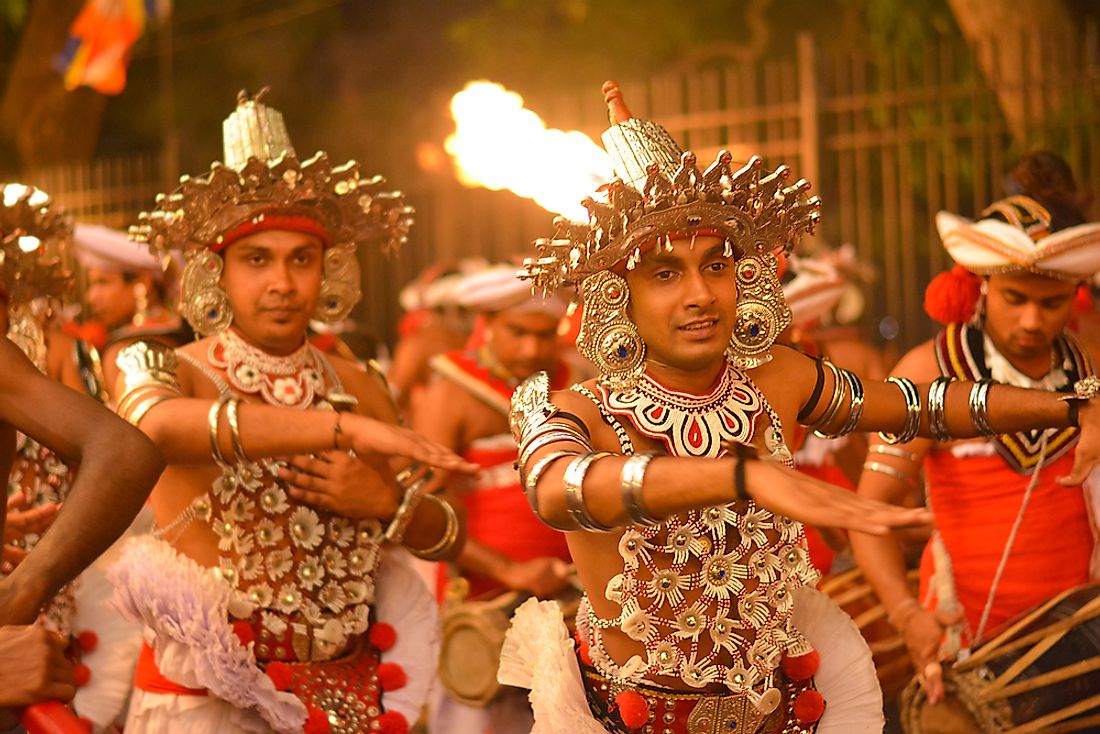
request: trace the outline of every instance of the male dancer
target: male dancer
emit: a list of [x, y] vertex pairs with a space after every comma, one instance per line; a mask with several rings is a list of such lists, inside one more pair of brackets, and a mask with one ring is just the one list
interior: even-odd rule
[[[74, 693], [75, 675], [61, 654], [70, 642], [41, 628], [18, 628], [35, 620], [42, 606], [114, 541], [134, 517], [164, 465], [151, 441], [90, 399], [48, 377], [10, 340], [0, 340], [0, 362], [4, 367], [0, 381], [0, 470], [6, 477], [15, 462], [16, 430], [54, 454], [54, 463], [80, 464], [79, 471], [66, 495], [65, 506], [37, 544], [0, 583], [0, 709], [52, 698], [69, 699]], [[0, 271], [4, 299], [19, 308], [39, 296], [48, 295], [62, 272], [56, 249], [71, 227], [67, 218], [52, 207], [48, 196], [31, 186], [0, 185], [0, 245], [3, 255]], [[11, 725], [11, 711], [0, 711], [0, 728]], [[27, 340], [28, 351], [37, 355], [36, 340]]]
[[[609, 204], [596, 207], [589, 231], [541, 242], [527, 272], [542, 288], [580, 282], [587, 309], [579, 347], [600, 369], [600, 379], [550, 396], [546, 377], [529, 379], [513, 399], [514, 429], [520, 440], [520, 475], [535, 513], [566, 534], [587, 599], [577, 617], [582, 669], [577, 669], [554, 603], [530, 601], [517, 612], [502, 655], [500, 681], [531, 687], [538, 731], [635, 731], [869, 732], [882, 730], [881, 700], [869, 652], [849, 619], [814, 589], [800, 521], [870, 532], [928, 520], [927, 511], [887, 508], [791, 471], [788, 432], [797, 421], [834, 436], [855, 430], [888, 430], [899, 443], [933, 431], [968, 436], [986, 427], [1015, 431], [1029, 425], [1065, 426], [1074, 411], [1048, 394], [995, 386], [975, 398], [976, 425], [967, 406], [971, 385], [956, 386], [926, 404], [919, 387], [906, 380], [866, 385], [855, 375], [773, 343], [790, 319], [776, 276], [776, 253], [789, 249], [817, 218], [817, 201], [802, 198], [807, 182], [787, 185], [785, 168], [763, 177], [758, 159], [737, 171], [723, 169], [723, 156], [701, 175], [660, 126], [630, 117], [614, 85], [606, 85], [614, 124], [604, 138], [623, 183]], [[1074, 405], [1091, 443], [1071, 478], [1077, 481], [1098, 457], [1097, 409], [1082, 396]]]
[[[459, 573], [469, 586], [468, 597], [477, 600], [490, 599], [507, 590], [519, 590], [543, 599], [552, 598], [569, 585], [568, 567], [569, 555], [563, 536], [539, 522], [526, 506], [514, 467], [518, 450], [507, 425], [511, 397], [519, 382], [544, 370], [559, 389], [570, 385], [569, 369], [561, 358], [558, 328], [568, 305], [559, 297], [532, 296], [529, 285], [517, 279], [515, 265], [500, 264], [467, 276], [456, 288], [456, 301], [460, 306], [481, 316], [480, 343], [435, 357], [430, 364], [440, 378], [425, 390], [411, 427], [480, 466], [483, 473], [472, 482], [461, 476], [448, 483], [448, 492], [459, 499], [466, 511], [467, 543], [456, 563]], [[528, 732], [532, 726], [530, 707], [511, 690], [502, 694], [487, 707], [474, 709], [445, 696], [433, 708], [433, 728], [441, 731]], [[441, 566], [444, 584], [448, 569]]]
[[190, 330], [172, 309], [170, 296], [178, 272], [172, 259], [168, 268], [143, 245], [129, 240], [126, 233], [95, 224], [77, 224], [74, 229], [73, 249], [78, 261], [85, 271], [87, 283], [85, 299], [97, 322], [89, 322], [79, 332], [87, 334], [89, 324], [98, 323], [104, 330], [94, 350], [86, 349], [76, 352], [82, 370], [102, 369], [102, 389], [107, 392], [113, 389], [118, 375], [115, 359], [119, 350], [128, 344], [141, 339], [160, 341], [170, 346], [181, 346], [194, 338]]
[[119, 413], [154, 438], [170, 465], [151, 498], [157, 526], [155, 537], [134, 542], [113, 570], [118, 608], [144, 623], [147, 646], [139, 662], [127, 732], [333, 732], [404, 731], [419, 712], [434, 670], [434, 604], [417, 576], [398, 561], [396, 545], [436, 561], [461, 549], [461, 527], [449, 504], [421, 493], [417, 470], [403, 472], [404, 495], [398, 494], [386, 455], [399, 455], [450, 470], [470, 468], [451, 453], [395, 425], [396, 413], [381, 381], [345, 360], [326, 357], [306, 342], [309, 320], [341, 321], [360, 298], [356, 245], [375, 242], [392, 249], [404, 240], [411, 216], [400, 195], [382, 190], [382, 178], [363, 179], [355, 162], [333, 168], [323, 153], [301, 163], [291, 147], [280, 113], [243, 95], [224, 125], [226, 162], [214, 164], [208, 176], [186, 179], [178, 192], [162, 198], [134, 232], [159, 254], [182, 249], [188, 259], [182, 282], [183, 315], [204, 338], [174, 351], [152, 342], [139, 342], [119, 352]]
[[[1084, 493], [1058, 481], [1070, 471], [1081, 432], [1071, 427], [1056, 431], [1024, 430], [978, 440], [939, 442], [923, 439], [894, 448], [873, 440], [858, 491], [863, 496], [896, 503], [907, 496], [922, 469], [936, 531], [922, 556], [920, 598], [933, 600], [927, 608], [908, 589], [898, 543], [893, 537], [852, 537], [858, 560], [889, 613], [889, 619], [903, 637], [930, 702], [936, 703], [945, 695], [939, 660], [986, 639], [1007, 620], [1065, 590], [1088, 581], [1094, 542]], [[993, 203], [973, 222], [943, 211], [936, 217], [940, 235], [956, 266], [932, 282], [926, 296], [926, 310], [947, 326], [939, 335], [906, 354], [893, 373], [920, 380], [989, 380], [1070, 395], [1079, 380], [1096, 381], [1093, 353], [1067, 330], [1077, 288], [1100, 269], [1100, 223], [1085, 223], [1075, 216], [1055, 218], [1037, 199], [1018, 195]]]

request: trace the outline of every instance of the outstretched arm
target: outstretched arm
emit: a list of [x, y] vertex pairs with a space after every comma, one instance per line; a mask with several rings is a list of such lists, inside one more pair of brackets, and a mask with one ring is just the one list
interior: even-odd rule
[[151, 490], [164, 466], [158, 450], [147, 438], [93, 400], [42, 375], [12, 343], [0, 339], [0, 362], [5, 366], [0, 381], [0, 420], [30, 436], [72, 463], [80, 465], [69, 497], [50, 529], [30, 554], [0, 585], [0, 624], [27, 623], [34, 619], [41, 605], [106, 549], [127, 528]]
[[[775, 462], [736, 458], [711, 459], [657, 456], [643, 467], [634, 459], [617, 454], [598, 455], [585, 468], [579, 458], [593, 450], [586, 431], [607, 430], [587, 398], [564, 391], [531, 415], [554, 413], [540, 425], [539, 418], [514, 423], [519, 432], [521, 481], [536, 512], [546, 523], [563, 530], [584, 529], [585, 515], [596, 525], [610, 528], [633, 524], [641, 513], [656, 521], [684, 511], [728, 503], [739, 498], [738, 485], [756, 502], [767, 509], [812, 524], [839, 527], [880, 534], [892, 527], [927, 524], [931, 518], [923, 509], [907, 510], [860, 498], [847, 491], [804, 476]], [[584, 427], [560, 414], [559, 410], [576, 417]]]

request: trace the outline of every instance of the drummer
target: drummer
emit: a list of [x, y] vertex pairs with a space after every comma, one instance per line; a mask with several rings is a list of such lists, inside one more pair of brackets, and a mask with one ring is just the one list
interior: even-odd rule
[[[1089, 581], [1094, 540], [1083, 490], [1059, 483], [1071, 470], [1079, 430], [1068, 428], [941, 443], [922, 438], [901, 446], [889, 446], [873, 439], [857, 492], [865, 497], [897, 502], [909, 494], [923, 469], [928, 500], [936, 519], [936, 530], [921, 559], [921, 593], [915, 598], [905, 582], [905, 568], [896, 538], [853, 534], [851, 541], [857, 559], [882, 600], [891, 622], [903, 637], [928, 700], [934, 705], [945, 696], [940, 662], [987, 639], [1009, 619], [1064, 590]], [[929, 285], [924, 308], [947, 328], [903, 358], [893, 373], [917, 380], [986, 380], [1083, 396], [1100, 388], [1093, 359], [1098, 352], [1066, 330], [1079, 286], [1100, 269], [1100, 222], [1086, 223], [1078, 210], [1064, 207], [1039, 188], [992, 203], [975, 222], [941, 211], [936, 222], [945, 247], [957, 264]], [[981, 386], [973, 388], [971, 404], [980, 399]]]
[[[509, 430], [508, 418], [511, 395], [522, 380], [540, 371], [549, 370], [558, 389], [568, 386], [573, 378], [562, 357], [558, 331], [568, 305], [559, 297], [532, 297], [530, 285], [516, 278], [516, 266], [501, 263], [467, 276], [456, 288], [457, 303], [479, 314], [480, 323], [466, 348], [439, 355], [430, 362], [438, 378], [428, 387], [413, 416], [413, 428], [483, 468], [475, 483], [455, 478], [447, 488], [460, 499], [467, 513], [468, 531], [467, 543], [455, 570], [469, 585], [469, 598], [483, 600], [513, 589], [541, 598], [552, 598], [567, 587], [569, 553], [563, 536], [539, 522], [528, 507], [514, 468], [518, 450]], [[530, 732], [534, 720], [524, 695], [517, 692], [500, 696], [486, 708], [472, 708], [447, 697], [433, 707], [431, 731]]]

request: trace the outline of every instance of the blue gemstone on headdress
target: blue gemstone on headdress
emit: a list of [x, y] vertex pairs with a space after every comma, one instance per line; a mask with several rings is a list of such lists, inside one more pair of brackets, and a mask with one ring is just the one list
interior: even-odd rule
[[208, 313], [208, 318], [213, 319], [217, 318], [219, 312], [215, 309], [211, 309]]
[[755, 337], [760, 334], [760, 326], [754, 324], [749, 327], [749, 332], [750, 336]]
[[616, 355], [621, 359], [626, 359], [629, 355], [629, 350], [624, 346], [619, 346], [616, 351]]

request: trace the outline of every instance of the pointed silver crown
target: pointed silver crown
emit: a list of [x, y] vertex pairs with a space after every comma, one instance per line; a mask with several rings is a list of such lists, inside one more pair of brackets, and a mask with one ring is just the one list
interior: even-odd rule
[[730, 255], [790, 252], [804, 233], [811, 233], [820, 216], [820, 198], [805, 196], [811, 185], [804, 178], [788, 185], [791, 170], [784, 165], [765, 175], [761, 159], [755, 156], [739, 170], [732, 167], [732, 154], [722, 149], [710, 166], [700, 173], [694, 153], [681, 150], [667, 130], [655, 122], [634, 118], [625, 104], [618, 84], [609, 80], [603, 88], [612, 125], [602, 136], [617, 177], [597, 190], [600, 199], [590, 196], [581, 201], [590, 214], [588, 224], [576, 223], [561, 217], [554, 219], [555, 231], [551, 237], [535, 240], [536, 257], [526, 259], [519, 274], [547, 292], [568, 284], [575, 284], [626, 259], [628, 268], [633, 268], [649, 245], [660, 244], [670, 247], [670, 235], [706, 232], [725, 238]]
[[265, 87], [251, 99], [243, 89], [238, 95], [237, 108], [223, 122], [224, 164], [240, 172], [251, 158], [270, 163], [285, 155], [295, 156], [282, 113], [260, 102], [270, 89]]

